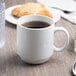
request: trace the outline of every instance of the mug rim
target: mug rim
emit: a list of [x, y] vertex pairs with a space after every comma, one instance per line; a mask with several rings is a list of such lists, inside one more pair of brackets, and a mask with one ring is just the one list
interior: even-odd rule
[[[54, 26], [54, 22], [53, 19], [47, 16], [39, 15], [26, 15], [28, 16], [24, 16], [18, 19], [17, 24], [17, 26], [21, 26], [19, 27], [30, 30], [43, 30], [48, 29]], [[24, 18], [27, 17], [31, 16], [29, 17], [34, 16], [35, 16], [47, 18], [47, 19], [51, 20], [49, 24], [51, 24], [49, 26], [41, 28], [35, 28], [37, 29], [33, 28], [30, 28], [22, 26], [19, 22]], [[46, 23], [48, 23], [47, 21]], [[29, 19], [29, 21], [30, 21], [30, 20]], [[52, 21], [52, 22], [51, 23], [51, 21]]]

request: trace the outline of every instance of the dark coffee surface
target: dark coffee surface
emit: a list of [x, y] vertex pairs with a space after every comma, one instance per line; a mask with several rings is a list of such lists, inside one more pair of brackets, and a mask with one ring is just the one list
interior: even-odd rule
[[22, 26], [29, 28], [33, 28], [37, 29], [38, 28], [44, 28], [49, 26], [51, 24], [45, 23], [47, 22], [37, 21], [31, 21], [29, 22], [23, 23]]

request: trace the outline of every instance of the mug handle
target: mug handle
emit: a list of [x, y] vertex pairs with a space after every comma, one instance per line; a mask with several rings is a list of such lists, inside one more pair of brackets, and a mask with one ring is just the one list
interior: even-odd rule
[[65, 33], [67, 37], [67, 38], [63, 46], [59, 48], [54, 45], [55, 52], [56, 51], [61, 51], [68, 46], [69, 42], [69, 34], [67, 30], [65, 28], [61, 27], [55, 27], [54, 29], [54, 33], [57, 31], [61, 31], [65, 32]]

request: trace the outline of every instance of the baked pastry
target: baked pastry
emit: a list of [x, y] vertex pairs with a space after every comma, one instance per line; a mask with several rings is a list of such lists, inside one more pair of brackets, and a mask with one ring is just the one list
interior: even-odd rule
[[43, 4], [39, 3], [28, 2], [30, 3], [25, 3], [23, 4], [19, 7], [14, 8], [12, 11], [12, 15], [17, 17], [21, 17], [27, 15], [33, 14], [44, 15], [52, 18], [52, 15]]

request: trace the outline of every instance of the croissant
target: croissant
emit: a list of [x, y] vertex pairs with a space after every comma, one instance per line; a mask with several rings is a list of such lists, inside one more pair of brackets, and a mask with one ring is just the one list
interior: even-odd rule
[[52, 14], [49, 12], [45, 6], [46, 5], [44, 5], [40, 3], [28, 2], [29, 3], [25, 3], [23, 4], [19, 7], [14, 8], [12, 11], [12, 15], [16, 17], [20, 17], [33, 14], [42, 15], [47, 16], [53, 18]]

